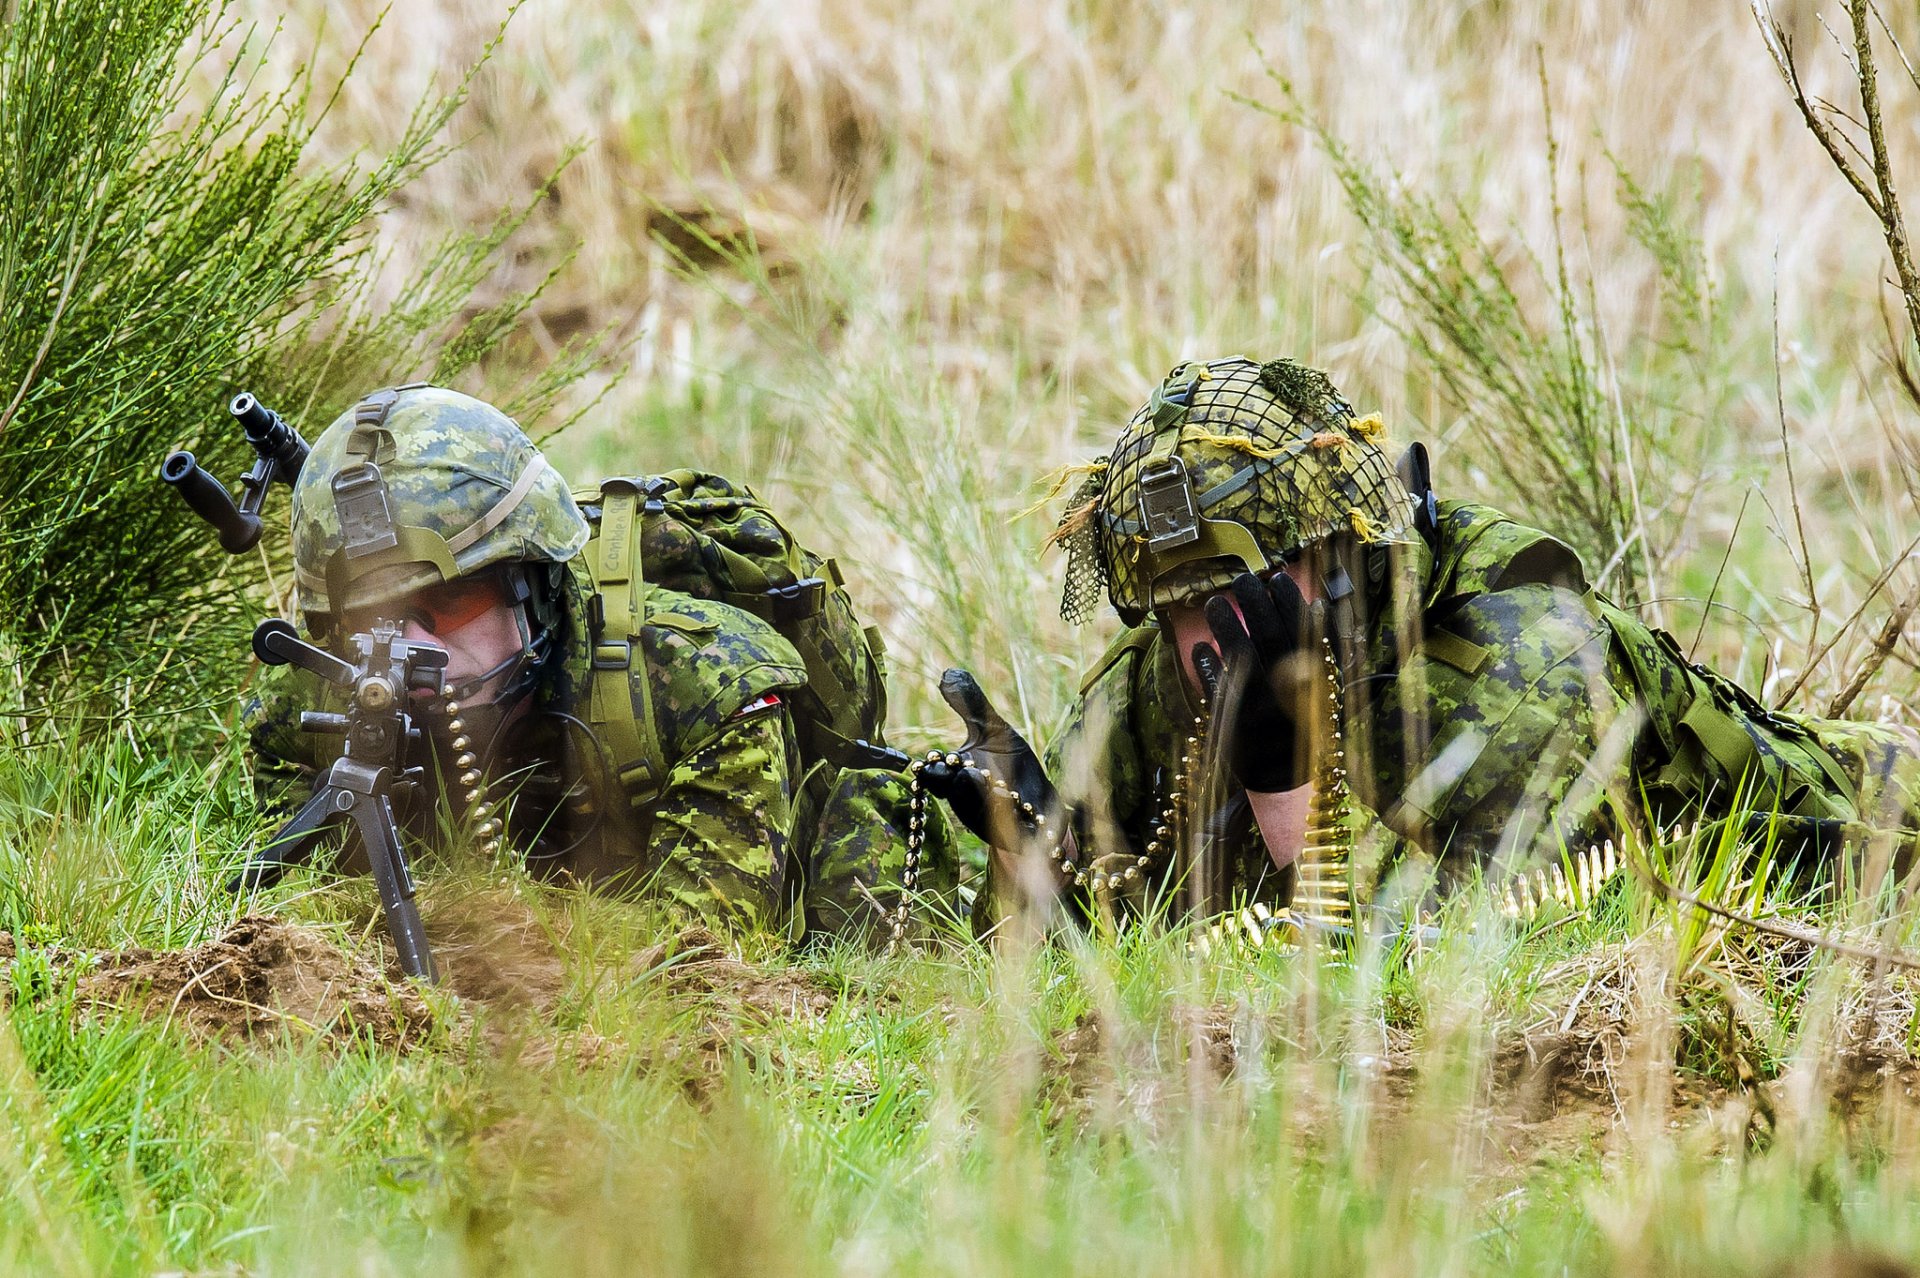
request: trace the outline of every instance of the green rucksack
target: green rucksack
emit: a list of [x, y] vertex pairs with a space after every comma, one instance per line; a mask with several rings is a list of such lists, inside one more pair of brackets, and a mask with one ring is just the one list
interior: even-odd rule
[[[681, 468], [655, 476], [617, 477], [572, 493], [594, 530], [583, 555], [598, 584], [596, 630], [617, 639], [625, 617], [638, 617], [637, 596], [651, 585], [738, 607], [768, 623], [797, 650], [806, 667], [806, 687], [791, 695], [789, 704], [804, 764], [844, 761], [850, 741], [881, 743], [885, 716], [884, 649], [878, 629], [860, 624], [835, 561], [804, 548], [750, 488], [709, 472]], [[626, 668], [595, 661], [594, 711], [620, 758], [648, 760], [653, 778], [663, 775], [647, 713], [633, 714]]]

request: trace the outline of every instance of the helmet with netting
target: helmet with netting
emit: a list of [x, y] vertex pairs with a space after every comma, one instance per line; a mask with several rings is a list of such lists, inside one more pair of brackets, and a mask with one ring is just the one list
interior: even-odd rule
[[1150, 611], [1221, 590], [1241, 571], [1266, 572], [1321, 539], [1345, 532], [1364, 544], [1407, 543], [1413, 526], [1413, 499], [1381, 446], [1383, 430], [1377, 417], [1358, 418], [1324, 373], [1288, 359], [1261, 363], [1238, 357], [1178, 365], [1156, 389], [1076, 493], [1056, 535], [1069, 552], [1062, 616], [1080, 622], [1090, 616], [1102, 587], [1123, 619], [1135, 625]]
[[500, 564], [531, 561], [564, 562], [583, 549], [590, 529], [563, 480], [514, 420], [481, 400], [441, 387], [414, 385], [374, 392], [333, 422], [314, 443], [294, 489], [292, 523], [295, 568], [304, 610], [310, 617], [372, 606]]

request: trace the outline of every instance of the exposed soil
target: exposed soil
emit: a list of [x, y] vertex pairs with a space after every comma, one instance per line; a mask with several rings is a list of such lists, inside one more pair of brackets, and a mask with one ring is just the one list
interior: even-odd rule
[[[1892, 1105], [1920, 1113], [1920, 1070], [1903, 1036], [1914, 1015], [1914, 994], [1905, 982], [1891, 979], [1862, 986], [1848, 996], [1826, 1038], [1835, 1048], [1818, 1060], [1792, 1066], [1812, 1075], [1769, 1077], [1757, 1005], [1730, 1004], [1724, 980], [1690, 978], [1678, 1007], [1657, 955], [1614, 946], [1579, 956], [1542, 976], [1544, 994], [1531, 1021], [1496, 1029], [1474, 1092], [1432, 1109], [1416, 1034], [1393, 1026], [1368, 1050], [1344, 1049], [1340, 1069], [1362, 1079], [1376, 1148], [1385, 1152], [1425, 1122], [1471, 1123], [1488, 1176], [1508, 1182], [1542, 1161], [1618, 1153], [1636, 1123], [1692, 1128], [1728, 1147], [1764, 1144], [1792, 1104], [1829, 1104], [1847, 1123], [1873, 1123]], [[1173, 1007], [1157, 1028], [1130, 1027], [1118, 1032], [1092, 1011], [1055, 1035], [1042, 1064], [1056, 1098], [1055, 1117], [1071, 1122], [1087, 1116], [1101, 1097], [1121, 1101], [1168, 1082], [1170, 1063], [1185, 1060], [1216, 1080], [1228, 1080], [1240, 1066], [1233, 1007]], [[1304, 1138], [1315, 1143], [1346, 1119], [1308, 1089], [1301, 1094], [1296, 1119]]]
[[422, 917], [431, 942], [441, 985], [461, 998], [494, 1010], [524, 1011], [547, 1017], [559, 1004], [568, 986], [563, 937], [554, 935], [526, 904], [505, 893], [477, 893], [451, 900], [435, 900]]
[[[315, 1039], [334, 1045], [360, 1041], [401, 1052], [426, 1043], [436, 1016], [423, 992], [375, 958], [343, 950], [321, 930], [268, 916], [247, 916], [216, 940], [181, 951], [129, 950], [53, 953], [55, 967], [76, 972], [76, 996], [81, 1012], [125, 1008], [184, 1029], [196, 1042], [258, 1048]], [[456, 1042], [466, 1029], [492, 1054], [533, 1069], [627, 1058], [629, 1049], [587, 1029], [562, 1030], [554, 1024], [570, 989], [565, 938], [511, 894], [483, 892], [433, 903], [426, 921], [442, 986], [463, 1004], [448, 1028]], [[699, 1009], [694, 1031], [648, 1047], [649, 1065], [681, 1074], [692, 1098], [703, 1101], [717, 1083], [743, 1028], [823, 1016], [839, 996], [837, 987], [804, 969], [756, 966], [732, 957], [713, 933], [694, 927], [636, 954], [626, 967], [627, 979], [656, 982]], [[15, 958], [15, 938], [0, 932], [0, 966]]]
[[82, 1008], [129, 1007], [152, 1019], [180, 1026], [197, 1040], [235, 1045], [318, 1037], [333, 1044], [362, 1039], [398, 1051], [424, 1042], [434, 1018], [421, 992], [404, 982], [391, 982], [378, 967], [339, 948], [320, 931], [266, 916], [247, 916], [216, 940], [187, 950], [159, 951], [137, 948], [69, 958], [79, 972], [77, 994]]

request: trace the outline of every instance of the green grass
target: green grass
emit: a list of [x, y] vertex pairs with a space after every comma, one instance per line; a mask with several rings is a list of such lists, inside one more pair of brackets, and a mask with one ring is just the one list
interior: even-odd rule
[[[1360, 24], [1348, 8], [1189, 6], [1177, 19], [1124, 6], [682, 6], [638, 37], [627, 7], [583, 2], [522, 17], [455, 127], [472, 144], [416, 178], [370, 225], [345, 205], [336, 230], [377, 248], [269, 324], [204, 343], [165, 290], [141, 345], [85, 371], [126, 389], [108, 485], [62, 470], [62, 530], [143, 479], [157, 449], [213, 416], [228, 371], [276, 375], [308, 431], [375, 381], [441, 375], [515, 403], [543, 437], [586, 356], [563, 335], [625, 324], [638, 376], [550, 447], [571, 478], [701, 463], [754, 482], [811, 545], [839, 556], [894, 652], [894, 734], [908, 746], [952, 742], [955, 726], [930, 689], [942, 665], [967, 664], [1037, 739], [1107, 636], [1058, 624], [1035, 477], [1096, 452], [1174, 360], [1238, 350], [1326, 362], [1363, 411], [1381, 407], [1398, 437], [1432, 440], [1447, 493], [1525, 502], [1656, 607], [1719, 664], [1781, 690], [1862, 601], [1869, 633], [1885, 610], [1867, 588], [1912, 533], [1912, 467], [1876, 372], [1878, 247], [1831, 214], [1772, 83], [1744, 76], [1745, 15], [1611, 19], [1600, 8], [1458, 5]], [[1912, 980], [1786, 943], [1725, 935], [1627, 881], [1584, 914], [1511, 929], [1476, 895], [1452, 907], [1436, 944], [1334, 953], [1193, 953], [1193, 928], [1063, 937], [1037, 952], [954, 947], [892, 958], [749, 939], [731, 966], [674, 944], [680, 927], [646, 906], [560, 891], [450, 857], [423, 866], [429, 929], [445, 954], [476, 944], [500, 964], [488, 996], [433, 995], [440, 1028], [412, 1051], [287, 1029], [251, 1045], [200, 1041], [182, 1022], [91, 1005], [80, 986], [103, 950], [198, 946], [253, 909], [288, 917], [359, 956], [380, 945], [371, 886], [307, 873], [249, 901], [218, 888], [261, 831], [235, 756], [206, 749], [240, 666], [211, 661], [118, 684], [116, 729], [23, 715], [40, 684], [0, 692], [0, 925], [16, 942], [0, 1024], [0, 1273], [396, 1273], [1795, 1273], [1858, 1255], [1920, 1256], [1920, 1117], [1905, 1096], [1917, 1033]], [[128, 127], [119, 159], [156, 147], [184, 172], [301, 176], [294, 194], [381, 197], [351, 179], [420, 102], [419, 49], [484, 49], [496, 18], [463, 27], [420, 5], [393, 13], [317, 129], [302, 110], [260, 117], [305, 151], [176, 152]], [[45, 476], [88, 402], [79, 379], [28, 373], [57, 294], [24, 289], [0, 356], [29, 397], [0, 458], [12, 494]], [[1, 573], [25, 617], [82, 577], [76, 627], [141, 582], [169, 622], [179, 599], [122, 559], [22, 555], [10, 539]], [[1741, 889], [1737, 847], [1649, 848], [1663, 872], [1724, 897]], [[342, 67], [372, 12], [289, 36], [261, 64]], [[1750, 892], [1747, 907], [1911, 947], [1911, 919], [1891, 931]], [[1911, 718], [1913, 654], [1903, 643], [1858, 706]], [[1788, 704], [1818, 707], [1864, 657], [1845, 641]], [[119, 627], [106, 654], [181, 662], [169, 630]], [[135, 82], [40, 84], [71, 120]], [[166, 538], [121, 537], [178, 569], [204, 535], [165, 517]], [[0, 636], [6, 679], [56, 652]], [[578, 243], [589, 280], [541, 292]], [[1299, 109], [1270, 114], [1273, 69], [1300, 87]], [[233, 62], [206, 57], [185, 82], [209, 95]], [[18, 502], [9, 528], [47, 528], [45, 503]], [[191, 722], [155, 718], [159, 702], [212, 704]], [[546, 192], [584, 122], [592, 147]], [[622, 370], [605, 350], [578, 403]], [[147, 279], [138, 252], [92, 263]], [[152, 390], [115, 370], [170, 369]], [[716, 237], [677, 235], [668, 208]]]
[[[712, 1272], [1134, 1273], [1343, 1271], [1604, 1273], [1789, 1271], [1838, 1247], [1911, 1255], [1920, 1240], [1916, 1113], [1905, 1099], [1829, 1104], [1850, 1021], [1837, 1010], [1868, 991], [1904, 999], [1907, 980], [1750, 938], [1681, 940], [1671, 910], [1625, 880], [1584, 914], [1510, 933], [1475, 899], [1451, 911], [1440, 943], [1403, 954], [1373, 943], [1356, 953], [1192, 952], [1191, 929], [1139, 930], [996, 955], [970, 946], [888, 958], [831, 946], [795, 960], [765, 942], [717, 968], [652, 948], [678, 930], [651, 908], [494, 877], [456, 862], [428, 865], [429, 926], [450, 944], [468, 918], [504, 919], [525, 939], [501, 961], [551, 965], [550, 994], [532, 1004], [435, 995], [442, 1029], [411, 1052], [290, 1033], [249, 1046], [197, 1043], [179, 1029], [75, 1001], [76, 951], [138, 942], [180, 946], [217, 934], [238, 907], [192, 890], [171, 918], [156, 905], [184, 884], [215, 882], [255, 827], [232, 771], [182, 773], [97, 743], [42, 769], [40, 751], [0, 767], [0, 846], [16, 869], [86, 816], [92, 831], [60, 883], [30, 877], [7, 898], [16, 943], [0, 1062], [9, 1079], [0, 1138], [0, 1264], [15, 1272]], [[290, 883], [263, 904], [362, 949], [372, 898], [360, 883]], [[1611, 1084], [1541, 1089], [1516, 1062], [1566, 1037], [1612, 1061]], [[1755, 1136], [1721, 1027], [1728, 998], [1777, 1117]], [[1911, 1042], [1911, 1004], [1885, 1026]], [[1626, 970], [1638, 994], [1606, 1002]]]

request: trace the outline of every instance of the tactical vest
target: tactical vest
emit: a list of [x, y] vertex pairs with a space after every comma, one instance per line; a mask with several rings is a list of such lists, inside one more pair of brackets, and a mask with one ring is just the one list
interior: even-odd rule
[[647, 679], [630, 677], [643, 626], [649, 620], [648, 595], [662, 588], [735, 606], [768, 623], [796, 649], [806, 668], [806, 683], [789, 702], [804, 767], [835, 758], [847, 741], [881, 742], [885, 713], [884, 650], [878, 629], [860, 625], [836, 563], [799, 545], [780, 521], [748, 488], [706, 471], [676, 470], [656, 476], [617, 477], [572, 493], [593, 529], [582, 557], [596, 582], [587, 617], [591, 655], [589, 722], [608, 744], [630, 801], [643, 802], [657, 791], [672, 760], [664, 759]]

